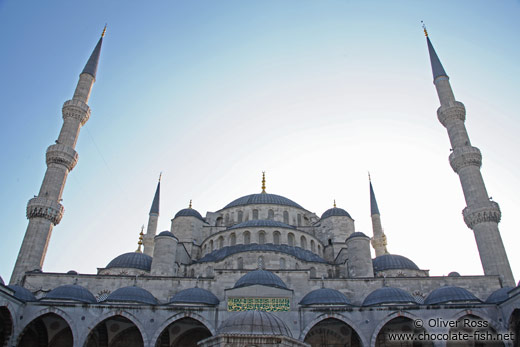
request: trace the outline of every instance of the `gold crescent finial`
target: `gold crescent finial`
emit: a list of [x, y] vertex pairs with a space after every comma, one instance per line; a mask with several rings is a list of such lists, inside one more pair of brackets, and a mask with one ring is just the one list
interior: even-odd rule
[[192, 201], [190, 198], [189, 206], [190, 210], [192, 207]]
[[162, 173], [161, 171], [159, 177], [158, 181], [160, 182], [162, 177]]
[[105, 24], [105, 26], [101, 35], [102, 39], [104, 37], [106, 32], [107, 24]]
[[141, 248], [143, 244], [144, 232], [144, 225], [142, 225], [140, 233], [139, 232], [138, 249], [135, 251], [138, 253], [142, 253]]
[[425, 25], [423, 21], [421, 20], [423, 30], [426, 37], [428, 37], [428, 33]]
[[266, 189], [265, 191], [266, 188], [265, 183], [266, 183], [265, 176], [265, 171], [263, 171], [262, 174], [262, 193], [266, 193]]
[[334, 198], [334, 202], [333, 207], [336, 208], [336, 201]]

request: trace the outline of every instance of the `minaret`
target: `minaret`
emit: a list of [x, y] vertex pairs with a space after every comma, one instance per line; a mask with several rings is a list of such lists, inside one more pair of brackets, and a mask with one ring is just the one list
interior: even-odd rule
[[53, 227], [59, 223], [64, 213], [64, 209], [60, 202], [68, 174], [74, 167], [78, 160], [78, 155], [74, 149], [79, 135], [80, 129], [88, 120], [90, 116], [90, 109], [87, 104], [95, 79], [104, 35], [106, 31], [106, 25], [101, 36], [81, 74], [72, 99], [65, 102], [62, 109], [63, 123], [59, 136], [55, 144], [49, 146], [46, 152], [46, 159], [47, 169], [38, 195], [28, 201], [26, 212], [29, 222], [13, 272], [10, 283], [15, 284], [20, 283], [26, 271], [38, 270], [42, 268], [48, 245]]
[[438, 118], [442, 125], [446, 127], [452, 148], [452, 152], [449, 157], [451, 167], [459, 176], [467, 206], [463, 211], [464, 222], [474, 233], [481, 261], [485, 275], [499, 275], [504, 286], [514, 286], [515, 283], [498, 227], [501, 217], [501, 212], [498, 204], [490, 200], [480, 171], [482, 156], [479, 149], [472, 146], [464, 123], [466, 112], [464, 105], [460, 102], [456, 101], [447, 75], [433, 47], [426, 30], [423, 25], [429, 52], [433, 75], [433, 79], [441, 105], [437, 111]]
[[144, 254], [148, 255], [153, 256], [154, 248], [154, 239], [156, 234], [158, 223], [159, 213], [160, 191], [160, 183], [162, 174], [161, 172], [154, 197], [151, 208], [149, 214], [149, 219], [146, 233], [143, 240], [144, 246]]
[[370, 174], [369, 175], [370, 200], [371, 214], [372, 223], [373, 231], [373, 236], [371, 240], [371, 243], [375, 251], [377, 257], [388, 253], [386, 246], [387, 246], [387, 241], [386, 236], [383, 231], [381, 221], [380, 214], [371, 181]]

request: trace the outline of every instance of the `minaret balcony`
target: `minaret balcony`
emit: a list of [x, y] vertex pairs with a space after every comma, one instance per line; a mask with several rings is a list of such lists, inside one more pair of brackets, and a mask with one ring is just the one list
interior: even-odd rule
[[461, 168], [469, 166], [476, 166], [480, 169], [482, 162], [482, 156], [480, 151], [478, 148], [470, 146], [466, 146], [458, 148], [453, 150], [449, 157], [450, 164], [453, 170], [457, 173]]
[[30, 199], [27, 206], [26, 215], [28, 219], [39, 217], [44, 218], [50, 221], [56, 226], [61, 220], [63, 216], [64, 211], [64, 207], [59, 203], [55, 201], [42, 197], [36, 197], [31, 199]]
[[73, 100], [69, 100], [64, 103], [62, 110], [63, 119], [70, 118], [68, 117], [78, 120], [82, 126], [87, 122], [90, 117], [91, 112], [89, 106], [84, 102], [80, 100], [74, 99]]
[[465, 107], [463, 103], [455, 101], [448, 106], [443, 106], [439, 107], [437, 111], [438, 119], [444, 127], [448, 127], [449, 124], [453, 122], [464, 122], [466, 117], [465, 118], [466, 112]]
[[493, 201], [488, 201], [482, 203], [474, 204], [463, 209], [463, 214], [464, 220], [467, 226], [471, 229], [476, 225], [480, 223], [488, 222], [499, 223], [501, 219], [501, 212], [499, 206], [499, 204]]
[[46, 161], [47, 165], [54, 164], [59, 164], [65, 166], [70, 172], [74, 168], [77, 163], [78, 159], [78, 155], [76, 151], [72, 148], [68, 146], [61, 144], [55, 144], [48, 147], [46, 154]]

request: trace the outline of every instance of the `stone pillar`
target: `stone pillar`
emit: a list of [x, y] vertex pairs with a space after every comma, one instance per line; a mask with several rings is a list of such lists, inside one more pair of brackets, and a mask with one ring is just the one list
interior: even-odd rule
[[361, 232], [355, 232], [346, 240], [347, 250], [347, 262], [348, 274], [350, 278], [359, 278], [374, 277], [372, 260], [370, 250], [370, 238]]

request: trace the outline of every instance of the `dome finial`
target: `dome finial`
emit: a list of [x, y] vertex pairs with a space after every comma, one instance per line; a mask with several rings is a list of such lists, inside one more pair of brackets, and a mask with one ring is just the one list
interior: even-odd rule
[[336, 200], [334, 199], [333, 207], [336, 208], [337, 207], [336, 204]]
[[423, 30], [426, 37], [428, 37], [428, 33], [425, 25], [423, 21], [421, 20]]
[[106, 32], [107, 24], [105, 24], [103, 31], [101, 35], [102, 39], [104, 37]]
[[190, 199], [189, 206], [190, 209], [192, 209], [192, 199]]
[[265, 182], [266, 184], [265, 175], [265, 171], [263, 171], [262, 174], [262, 193], [266, 193], [266, 187]]
[[144, 225], [142, 225], [141, 230], [140, 234], [139, 232], [138, 249], [137, 248], [136, 253], [142, 253], [142, 252], [141, 248], [143, 244], [144, 232]]
[[161, 171], [159, 177], [158, 182], [161, 182], [162, 174], [162, 173]]

